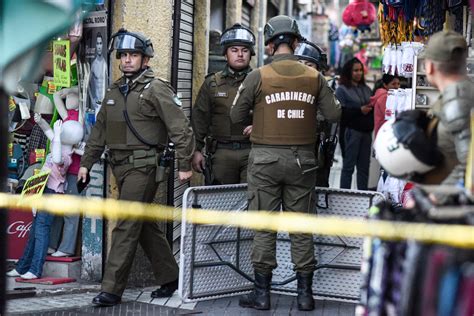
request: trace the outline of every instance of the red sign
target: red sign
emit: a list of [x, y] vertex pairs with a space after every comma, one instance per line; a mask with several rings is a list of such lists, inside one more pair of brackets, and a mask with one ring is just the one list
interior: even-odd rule
[[32, 225], [33, 216], [31, 211], [18, 211], [11, 209], [8, 211], [7, 232], [7, 242], [8, 248], [7, 259], [19, 259], [22, 255], [28, 239], [30, 229]]

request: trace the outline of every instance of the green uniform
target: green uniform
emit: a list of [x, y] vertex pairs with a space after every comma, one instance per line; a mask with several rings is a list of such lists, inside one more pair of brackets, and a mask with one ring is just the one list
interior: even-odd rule
[[251, 69], [248, 68], [240, 72], [235, 72], [227, 66], [224, 70], [217, 73], [208, 75], [199, 92], [196, 102], [193, 107], [192, 118], [191, 120], [196, 139], [196, 149], [202, 152], [205, 145], [205, 139], [209, 136], [213, 138], [215, 146], [208, 145], [208, 150], [211, 150], [212, 162], [211, 160], [214, 183], [205, 183], [208, 184], [224, 184], [245, 183], [247, 180], [247, 171], [248, 157], [250, 150], [250, 142], [248, 136], [243, 136], [243, 131], [246, 126], [251, 124], [232, 124], [229, 113], [233, 101], [237, 92], [239, 86]]
[[[339, 119], [341, 110], [325, 80], [316, 70], [299, 63], [297, 57], [287, 54], [274, 56], [272, 63], [256, 70], [249, 74], [241, 86], [231, 111], [231, 119], [235, 124], [247, 121], [251, 110], [253, 112], [252, 149], [249, 156], [248, 183], [249, 209], [260, 210], [278, 211], [282, 208], [287, 211], [310, 212], [314, 206], [314, 196], [316, 161], [315, 146], [316, 142], [317, 108], [328, 121], [333, 122]], [[252, 254], [252, 262], [256, 272], [268, 274], [277, 266], [276, 257], [276, 232], [257, 231], [254, 238]], [[311, 272], [315, 267], [313, 236], [306, 234], [290, 234], [292, 259], [297, 272]]]
[[[129, 82], [124, 76], [109, 87], [81, 160], [81, 166], [90, 169], [100, 157], [105, 148], [108, 148], [108, 159], [117, 182], [120, 200], [140, 201], [149, 203], [153, 201], [158, 185], [155, 180], [156, 163], [169, 138], [174, 142], [180, 171], [189, 171], [191, 158], [194, 151], [194, 140], [191, 127], [180, 106], [180, 102], [169, 85], [165, 82], [154, 77], [152, 70], [148, 69], [135, 79]], [[105, 270], [101, 291], [121, 296], [124, 290], [138, 243], [141, 245], [152, 264], [154, 275], [158, 284], [164, 284], [176, 280], [178, 276], [178, 267], [164, 235], [157, 223], [128, 220], [119, 220], [112, 232], [112, 243]], [[128, 83], [129, 91], [127, 97], [123, 96], [118, 88]], [[127, 125], [124, 112], [126, 110], [132, 126]], [[138, 133], [139, 138], [133, 133], [132, 128]], [[139, 137], [146, 141], [149, 145], [144, 144]]]
[[[474, 100], [474, 85], [469, 79], [448, 85], [442, 92], [437, 102], [433, 105], [432, 112], [439, 120], [436, 132], [437, 144], [445, 158], [442, 166], [425, 175], [425, 183], [455, 185], [464, 181], [465, 174], [471, 136], [470, 125], [470, 116], [471, 110], [474, 106], [472, 100]], [[442, 196], [437, 196], [439, 200]]]

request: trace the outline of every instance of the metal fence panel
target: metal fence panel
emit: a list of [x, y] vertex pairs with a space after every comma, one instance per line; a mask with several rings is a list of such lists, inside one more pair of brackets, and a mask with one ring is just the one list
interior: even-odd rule
[[[250, 257], [253, 235], [253, 231], [228, 226], [206, 225], [196, 225], [186, 222], [186, 208], [198, 208], [240, 212], [245, 212], [247, 208], [247, 184], [220, 186], [192, 187], [187, 189], [183, 198], [183, 220], [181, 236], [180, 281], [179, 293], [186, 302], [203, 300], [245, 292], [252, 289], [253, 270]], [[362, 254], [362, 238], [331, 236], [320, 236], [314, 235], [315, 255], [318, 261], [313, 282], [313, 291], [317, 296], [355, 301], [359, 299], [360, 273], [360, 266]], [[346, 217], [366, 217], [368, 210], [375, 202], [383, 199], [383, 195], [377, 192], [324, 188], [316, 188], [317, 203], [315, 209], [318, 215], [334, 215]], [[289, 233], [279, 232], [277, 236], [277, 257], [278, 267], [273, 271], [272, 290], [276, 291], [296, 293], [295, 274], [291, 260]]]

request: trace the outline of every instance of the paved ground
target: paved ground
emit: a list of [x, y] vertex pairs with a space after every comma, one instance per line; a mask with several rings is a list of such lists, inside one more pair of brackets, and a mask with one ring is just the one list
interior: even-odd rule
[[354, 316], [355, 305], [350, 303], [316, 300], [316, 310], [312, 312], [301, 312], [297, 310], [295, 296], [272, 294], [272, 307], [270, 311], [257, 311], [250, 309], [243, 309], [238, 306], [238, 296], [194, 303], [182, 303], [177, 294], [169, 299], [153, 300], [148, 297], [151, 291], [127, 290], [123, 297], [123, 303], [114, 307], [102, 308], [93, 307], [90, 302], [96, 293], [68, 294], [62, 295], [10, 300], [7, 305], [7, 315], [35, 315], [39, 316], [88, 315], [181, 315], [192, 315], [197, 314], [206, 315], [295, 315], [340, 316]]

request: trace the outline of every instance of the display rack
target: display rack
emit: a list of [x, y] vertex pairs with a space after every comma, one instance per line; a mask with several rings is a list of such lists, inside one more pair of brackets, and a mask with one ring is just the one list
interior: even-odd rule
[[414, 68], [412, 84], [412, 96], [411, 109], [430, 109], [433, 104], [439, 96], [439, 92], [437, 88], [430, 85], [426, 77], [426, 73], [424, 68], [423, 59], [415, 55], [413, 64]]

